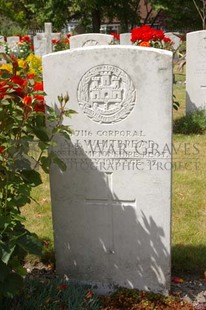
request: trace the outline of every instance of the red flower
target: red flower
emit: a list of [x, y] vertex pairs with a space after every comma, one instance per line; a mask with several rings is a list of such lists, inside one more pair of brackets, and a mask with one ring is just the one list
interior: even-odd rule
[[44, 240], [43, 242], [44, 246], [48, 247], [47, 246], [49, 245], [49, 241], [48, 240]]
[[31, 106], [32, 102], [32, 97], [30, 96], [25, 96], [23, 99], [23, 103], [27, 106]]
[[178, 283], [176, 284], [180, 283], [183, 283], [184, 281], [182, 278], [178, 277], [173, 277], [172, 280], [173, 283]]
[[93, 292], [90, 290], [89, 290], [86, 295], [87, 298], [90, 299], [93, 297]]
[[64, 42], [64, 43], [68, 44], [70, 42], [69, 39], [65, 39]]
[[44, 113], [45, 111], [45, 105], [44, 101], [37, 101], [37, 102], [34, 106], [34, 111], [36, 112], [40, 112]]
[[164, 32], [162, 30], [158, 30], [154, 29], [147, 25], [145, 25], [138, 28], [134, 28], [131, 32], [132, 38], [131, 36], [131, 41], [134, 42], [138, 41], [139, 44], [139, 41], [143, 41], [147, 42], [152, 41], [163, 40], [164, 36]]
[[42, 81], [40, 82], [35, 82], [34, 85], [33, 90], [36, 91], [43, 91], [43, 82]]
[[165, 42], [172, 42], [170, 38], [166, 37], [164, 37], [163, 40]]
[[18, 94], [16, 95], [23, 96], [24, 91], [24, 87], [25, 88], [27, 84], [27, 80], [23, 79], [19, 76], [17, 75], [15, 75], [11, 77], [10, 81], [15, 84], [13, 87], [14, 88], [16, 93]]
[[120, 35], [116, 33], [111, 33], [111, 35], [115, 38], [113, 39], [120, 40]]
[[57, 39], [52, 39], [52, 43], [55, 44], [59, 43], [61, 41]]
[[60, 285], [56, 288], [60, 291], [62, 291], [68, 288], [68, 285], [66, 284], [62, 284]]
[[72, 35], [68, 33], [67, 35], [66, 33], [67, 38], [69, 39], [71, 36]]
[[28, 79], [33, 79], [35, 75], [36, 74], [32, 73], [27, 75]]
[[164, 36], [164, 32], [161, 30], [155, 30], [153, 36], [153, 40], [156, 40], [154, 41], [159, 40], [163, 40]]
[[24, 42], [31, 43], [31, 38], [28, 36], [26, 35], [20, 38], [20, 42]]
[[4, 146], [0, 146], [0, 153], [2, 153], [5, 149], [5, 147]]
[[9, 86], [8, 86], [6, 81], [1, 81], [0, 84], [0, 99], [3, 99], [5, 95], [5, 94], [9, 88]]

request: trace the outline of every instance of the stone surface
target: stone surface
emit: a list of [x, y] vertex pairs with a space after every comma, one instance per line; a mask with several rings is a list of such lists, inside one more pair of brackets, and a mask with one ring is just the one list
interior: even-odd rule
[[132, 45], [131, 38], [131, 33], [121, 33], [120, 36], [120, 44], [123, 45]]
[[7, 43], [9, 48], [13, 49], [13, 48], [17, 47], [17, 44], [15, 43], [19, 42], [19, 36], [9, 36], [11, 37], [7, 37]]
[[5, 47], [2, 45], [5, 43], [4, 36], [1, 36], [0, 34], [0, 53], [4, 53], [5, 51]]
[[52, 24], [50, 23], [46, 23], [44, 24], [45, 32], [43, 33], [39, 33], [33, 38], [34, 46], [34, 51], [36, 55], [41, 56], [45, 55], [52, 52], [53, 48], [52, 47], [52, 40], [55, 39], [59, 40], [61, 36], [61, 34], [59, 33], [52, 33]]
[[187, 38], [186, 67], [186, 113], [193, 112], [198, 109], [206, 109], [206, 72], [205, 68], [206, 64], [206, 30], [192, 32], [187, 34]]
[[178, 49], [179, 45], [180, 47], [181, 41], [181, 40], [179, 36], [178, 37], [179, 33], [171, 32], [167, 32], [166, 31], [165, 36], [170, 38], [171, 39], [173, 43], [173, 47], [175, 50]]
[[40, 56], [46, 55], [46, 36], [45, 38], [44, 34], [37, 34], [37, 35], [33, 37], [34, 51], [35, 55]]
[[67, 164], [67, 171], [63, 172], [54, 165], [51, 169], [50, 177], [57, 271], [75, 281], [94, 285], [99, 292], [107, 292], [119, 286], [131, 287], [159, 292], [167, 292], [170, 288], [170, 242], [171, 220], [171, 142], [172, 120], [172, 52], [142, 47], [112, 45], [82, 48], [51, 54], [43, 57], [43, 70], [45, 90], [48, 95], [46, 99], [48, 104], [59, 108], [57, 96], [68, 93], [70, 97], [68, 108], [73, 109], [79, 113], [71, 119], [64, 119], [64, 125], [70, 124], [74, 131], [70, 142], [58, 137], [58, 144], [54, 150]]
[[83, 34], [71, 36], [70, 39], [70, 48], [76, 48], [83, 47], [101, 45], [107, 45], [112, 43], [114, 39], [112, 35], [107, 34], [93, 33], [86, 33], [88, 34]]

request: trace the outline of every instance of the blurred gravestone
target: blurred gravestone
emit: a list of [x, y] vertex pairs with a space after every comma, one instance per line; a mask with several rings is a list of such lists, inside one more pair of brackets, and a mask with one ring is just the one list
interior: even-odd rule
[[132, 45], [131, 38], [131, 33], [121, 33], [120, 36], [120, 44], [123, 45]]
[[187, 113], [196, 111], [198, 109], [206, 109], [206, 72], [205, 68], [206, 64], [206, 30], [192, 32], [187, 34], [186, 49], [186, 111]]
[[87, 33], [85, 34], [75, 35], [70, 37], [70, 48], [74, 48], [91, 46], [102, 45], [107, 45], [112, 43], [114, 39], [112, 35], [107, 34], [93, 33]]

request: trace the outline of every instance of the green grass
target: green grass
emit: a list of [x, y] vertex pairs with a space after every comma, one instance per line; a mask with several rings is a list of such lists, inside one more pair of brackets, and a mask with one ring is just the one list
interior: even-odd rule
[[[174, 134], [173, 138], [173, 142], [176, 152], [173, 153], [174, 159], [173, 177], [172, 230], [172, 270], [174, 274], [202, 274], [206, 269], [206, 194], [206, 150], [205, 135], [190, 135]], [[43, 175], [44, 184], [34, 190], [34, 197], [40, 204], [32, 203], [24, 207], [22, 211], [26, 218], [26, 224], [29, 229], [37, 234], [43, 240], [48, 241], [45, 246], [44, 258], [49, 264], [53, 259], [53, 243], [52, 222], [49, 187], [48, 176]], [[180, 102], [180, 109], [174, 112], [174, 121], [185, 116], [185, 85], [176, 83], [174, 86], [174, 92], [176, 100]], [[175, 80], [180, 80], [184, 81], [186, 75], [178, 73]], [[33, 262], [37, 259], [31, 256], [27, 258]]]

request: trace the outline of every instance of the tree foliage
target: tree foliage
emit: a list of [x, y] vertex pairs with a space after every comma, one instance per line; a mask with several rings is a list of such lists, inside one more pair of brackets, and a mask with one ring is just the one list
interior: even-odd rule
[[[105, 18], [109, 21], [116, 19], [120, 21], [121, 31], [125, 32], [134, 26], [138, 26], [142, 24], [152, 24], [158, 20], [164, 20], [167, 30], [176, 30], [180, 29], [195, 30], [205, 28], [205, 1], [199, 0], [115, 0], [19, 0], [7, 0], [9, 1], [0, 0], [0, 11], [2, 15], [15, 22], [22, 27], [26, 27], [32, 29], [42, 28], [44, 22], [52, 22], [54, 30], [59, 31], [64, 27], [69, 20], [74, 19], [79, 20], [86, 30], [88, 25], [91, 26], [89, 30], [95, 32], [99, 32], [101, 23]], [[144, 7], [144, 17], [142, 13], [141, 7]]]

